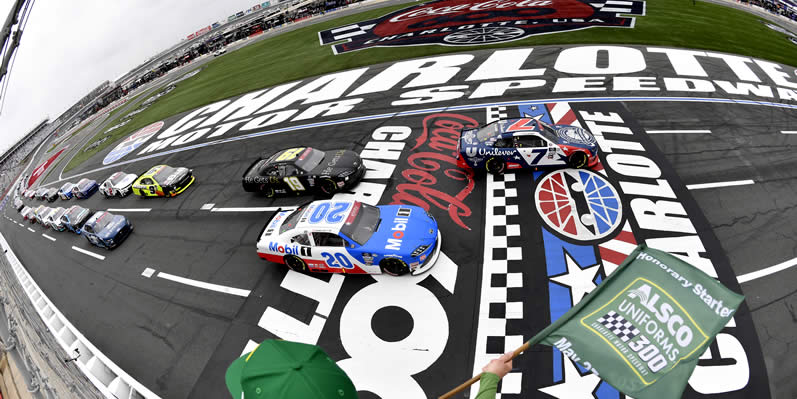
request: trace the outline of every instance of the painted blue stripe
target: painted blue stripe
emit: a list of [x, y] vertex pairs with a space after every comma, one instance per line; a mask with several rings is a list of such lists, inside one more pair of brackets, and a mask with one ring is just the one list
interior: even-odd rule
[[129, 160], [98, 168], [60, 179], [41, 186], [48, 186], [60, 182], [73, 179], [88, 174], [117, 167], [122, 165], [213, 145], [222, 144], [280, 133], [320, 127], [331, 126], [369, 120], [387, 119], [399, 116], [407, 116], [447, 111], [456, 111], [477, 109], [496, 106], [519, 106], [531, 103], [543, 103], [566, 102], [576, 103], [628, 101], [643, 102], [647, 101], [654, 102], [691, 102], [714, 103], [726, 103], [748, 105], [756, 105], [792, 109], [797, 109], [797, 105], [773, 102], [719, 98], [683, 97], [580, 97], [576, 98], [560, 98], [524, 100], [441, 107], [395, 112], [300, 125], [259, 132], [206, 142], [143, 156]]

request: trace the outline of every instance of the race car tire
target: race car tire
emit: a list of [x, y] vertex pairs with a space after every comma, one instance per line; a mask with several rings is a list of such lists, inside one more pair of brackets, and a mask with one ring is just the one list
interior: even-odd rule
[[293, 255], [288, 255], [283, 258], [285, 265], [291, 270], [298, 272], [304, 272], [308, 271], [307, 265], [305, 261], [298, 257]]
[[403, 260], [396, 258], [384, 258], [379, 264], [380, 268], [382, 272], [394, 276], [399, 276], [408, 273], [410, 270], [407, 264]]
[[337, 190], [337, 185], [332, 179], [326, 178], [321, 181], [319, 188], [323, 194], [327, 196], [331, 196], [334, 195]]
[[273, 187], [266, 185], [267, 184], [262, 184], [259, 189], [259, 190], [265, 197], [269, 198], [273, 198], [275, 194]]
[[503, 159], [493, 157], [488, 159], [485, 165], [485, 169], [490, 173], [494, 175], [499, 175], [503, 174], [506, 168], [506, 165]]
[[568, 157], [568, 165], [572, 168], [578, 169], [586, 167], [588, 162], [588, 157], [586, 153], [582, 151], [577, 151], [573, 153]]

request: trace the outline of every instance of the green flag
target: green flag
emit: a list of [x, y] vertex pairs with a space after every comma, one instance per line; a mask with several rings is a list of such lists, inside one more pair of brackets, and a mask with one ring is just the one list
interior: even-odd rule
[[620, 391], [637, 399], [655, 399], [680, 398], [699, 357], [730, 319], [744, 298], [726, 288], [716, 280], [689, 264], [667, 253], [640, 245], [626, 260], [591, 293], [554, 323], [528, 341], [529, 346], [540, 343], [558, 348], [564, 355], [595, 373]]

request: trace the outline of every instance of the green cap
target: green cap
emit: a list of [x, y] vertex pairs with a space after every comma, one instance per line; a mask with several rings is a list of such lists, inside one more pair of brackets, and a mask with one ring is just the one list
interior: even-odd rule
[[238, 358], [228, 367], [225, 378], [227, 387], [234, 399], [287, 398], [354, 399], [358, 397], [354, 385], [342, 369], [318, 346], [281, 340], [265, 340], [252, 351]]

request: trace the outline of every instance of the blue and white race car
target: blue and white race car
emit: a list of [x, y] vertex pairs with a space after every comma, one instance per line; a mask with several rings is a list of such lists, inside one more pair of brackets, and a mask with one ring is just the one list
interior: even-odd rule
[[133, 229], [132, 225], [127, 218], [121, 215], [114, 215], [106, 211], [98, 211], [82, 226], [81, 231], [82, 235], [85, 236], [90, 243], [96, 246], [107, 249], [111, 249], [115, 248], [129, 236]]
[[313, 201], [294, 210], [277, 211], [269, 220], [260, 234], [257, 244], [257, 252], [260, 257], [272, 262], [286, 264], [291, 270], [355, 274], [377, 274], [384, 273], [395, 275], [410, 273], [417, 275], [429, 270], [435, 263], [440, 253], [441, 239], [436, 220], [421, 207], [406, 205], [387, 205], [373, 206], [355, 201], [334, 200]]
[[551, 125], [533, 118], [499, 120], [476, 129], [462, 130], [459, 142], [458, 161], [460, 167], [470, 167], [474, 169], [484, 169], [493, 174], [502, 174], [508, 169], [535, 169], [543, 167], [567, 167], [576, 168], [591, 167], [598, 163], [597, 141], [590, 132], [577, 126], [563, 125]]

